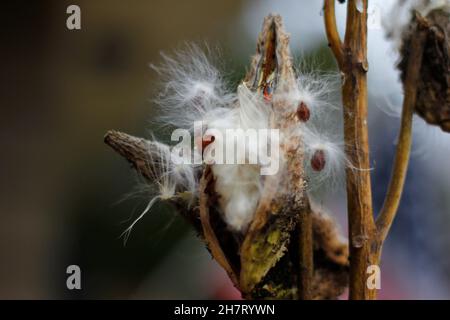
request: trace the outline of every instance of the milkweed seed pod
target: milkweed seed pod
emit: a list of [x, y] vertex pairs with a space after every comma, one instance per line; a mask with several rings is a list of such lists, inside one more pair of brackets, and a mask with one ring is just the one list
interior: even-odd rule
[[402, 75], [402, 79], [404, 82], [406, 71], [411, 39], [416, 36], [416, 32], [426, 32], [426, 37], [424, 51], [421, 66], [417, 66], [420, 70], [420, 77], [417, 89], [417, 99], [415, 107], [415, 112], [427, 122], [431, 124], [440, 126], [443, 131], [450, 132], [450, 12], [447, 5], [447, 9], [443, 8], [434, 9], [424, 17], [418, 14], [412, 19], [408, 28], [404, 33], [400, 52], [402, 57], [399, 65]]
[[[194, 141], [196, 154], [204, 161], [197, 165], [181, 164], [173, 156], [174, 149], [155, 140], [149, 141], [114, 131], [107, 132], [105, 142], [128, 160], [153, 187], [154, 191], [146, 209], [127, 230], [127, 234], [138, 220], [147, 212], [156, 201], [170, 202], [193, 226], [214, 258], [227, 273], [245, 299], [297, 299], [301, 296], [299, 280], [302, 271], [299, 262], [300, 234], [299, 221], [308, 214], [312, 221], [312, 247], [314, 263], [310, 297], [314, 299], [335, 299], [342, 293], [348, 281], [348, 245], [339, 235], [336, 223], [322, 208], [314, 208], [308, 196], [308, 186], [334, 174], [339, 164], [345, 163], [340, 146], [313, 125], [326, 112], [328, 105], [324, 98], [329, 87], [329, 79], [323, 79], [306, 74], [295, 74], [289, 47], [289, 37], [284, 30], [280, 15], [270, 15], [265, 18], [257, 43], [257, 51], [245, 78], [236, 90], [229, 90], [220, 72], [210, 64], [205, 53], [195, 46], [189, 45], [186, 52], [177, 52], [174, 57], [163, 55], [164, 65], [153, 68], [162, 76], [163, 87], [155, 102], [162, 108], [162, 123], [196, 131], [194, 121], [202, 121], [206, 127]], [[221, 142], [221, 134], [228, 129], [278, 129], [280, 135], [269, 142], [279, 144], [279, 153], [271, 154], [271, 160], [280, 163], [277, 171], [269, 175], [260, 175], [263, 162], [251, 163], [223, 164], [212, 161], [209, 147]], [[268, 141], [261, 142], [249, 142], [243, 155], [244, 160], [259, 151]], [[237, 135], [237, 144], [242, 143], [247, 137]], [[315, 179], [307, 174], [316, 175]]]
[[[203, 174], [200, 189], [200, 214], [209, 248], [215, 257], [228, 273], [245, 298], [265, 298], [294, 299], [298, 298], [298, 246], [296, 226], [303, 212], [312, 210], [313, 220], [314, 256], [315, 266], [311, 296], [316, 299], [325, 298], [336, 298], [347, 285], [348, 249], [337, 233], [335, 222], [325, 214], [311, 208], [306, 191], [307, 180], [303, 162], [310, 162], [305, 158], [307, 154], [304, 142], [310, 142], [301, 126], [310, 119], [310, 111], [303, 98], [313, 105], [317, 103], [317, 91], [299, 93], [298, 85], [303, 83], [302, 79], [298, 80], [295, 74], [289, 49], [289, 37], [284, 30], [280, 16], [270, 14], [264, 21], [261, 33], [258, 38], [256, 54], [253, 58], [251, 67], [242, 84], [250, 92], [245, 96], [252, 96], [257, 101], [256, 108], [249, 108], [253, 104], [241, 103], [240, 107], [248, 116], [250, 126], [263, 114], [263, 121], [257, 121], [264, 128], [280, 129], [280, 169], [277, 174], [261, 178], [261, 192], [251, 220], [237, 243], [213, 218], [219, 216], [215, 202], [221, 195], [222, 186], [216, 182], [223, 178], [214, 166]], [[325, 164], [323, 157], [319, 160], [322, 169]], [[307, 90], [305, 85], [300, 90]]]

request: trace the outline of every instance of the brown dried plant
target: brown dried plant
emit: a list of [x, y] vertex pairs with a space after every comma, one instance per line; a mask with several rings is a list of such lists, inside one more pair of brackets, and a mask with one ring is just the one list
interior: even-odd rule
[[[284, 30], [280, 15], [270, 15], [265, 18], [257, 43], [257, 50], [243, 84], [254, 96], [263, 97], [270, 105], [271, 114], [268, 127], [278, 129], [285, 138], [280, 146], [285, 169], [273, 175], [262, 177], [262, 191], [248, 227], [243, 228], [241, 233], [231, 230], [224, 219], [221, 204], [222, 196], [217, 189], [217, 178], [211, 165], [204, 164], [194, 171], [201, 181], [196, 188], [197, 197], [186, 202], [183, 188], [173, 189], [179, 196], [166, 198], [178, 212], [189, 221], [213, 257], [227, 273], [233, 283], [246, 299], [336, 299], [349, 285], [349, 299], [376, 299], [376, 289], [370, 289], [367, 283], [369, 266], [380, 264], [382, 248], [398, 208], [408, 165], [411, 143], [412, 119], [414, 110], [431, 122], [448, 131], [449, 71], [448, 19], [443, 19], [439, 13], [433, 13], [425, 18], [416, 14], [405, 37], [402, 49], [403, 59], [399, 66], [402, 72], [404, 95], [401, 125], [391, 179], [382, 209], [375, 218], [372, 206], [367, 119], [367, 73], [369, 69], [367, 59], [367, 0], [348, 0], [345, 36], [342, 42], [337, 30], [335, 15], [335, 0], [324, 0], [324, 20], [327, 37], [342, 77], [342, 88], [345, 153], [349, 165], [346, 172], [349, 238], [349, 245], [341, 240], [336, 223], [330, 216], [313, 206], [307, 192], [308, 179], [305, 170], [305, 163], [309, 161], [313, 170], [320, 171], [328, 163], [324, 151], [316, 150], [311, 158], [307, 158], [304, 135], [291, 133], [300, 124], [308, 121], [311, 115], [308, 107], [303, 101], [292, 111], [282, 93], [291, 91], [296, 85], [296, 76], [289, 47], [289, 38]], [[151, 155], [156, 143], [115, 131], [108, 131], [104, 141], [128, 161], [149, 182], [155, 179], [154, 165], [164, 161]], [[436, 75], [434, 70], [442, 70], [443, 75]]]
[[[210, 166], [204, 165], [201, 170], [198, 204], [189, 206], [178, 198], [173, 200], [174, 207], [192, 224], [215, 260], [221, 265], [244, 298], [253, 299], [335, 299], [341, 294], [347, 285], [348, 265], [348, 248], [346, 243], [341, 240], [335, 221], [325, 213], [312, 210], [305, 188], [306, 182], [304, 174], [304, 151], [301, 137], [293, 134], [291, 139], [281, 145], [281, 152], [286, 162], [287, 170], [280, 170], [277, 174], [264, 177], [262, 194], [250, 225], [242, 236], [236, 236], [226, 225], [219, 210], [218, 200], [220, 196], [215, 191], [215, 180]], [[289, 48], [289, 38], [282, 25], [281, 16], [269, 15], [264, 21], [262, 30], [257, 43], [257, 53], [253, 58], [251, 66], [244, 80], [245, 85], [256, 94], [262, 95], [267, 90], [268, 78], [277, 80], [270, 83], [272, 92], [289, 92], [296, 80]], [[105, 137], [105, 142], [121, 155], [125, 157], [141, 175], [148, 179], [152, 179], [149, 162], [156, 160], [148, 157], [152, 142], [111, 130]], [[274, 95], [271, 103], [274, 115], [270, 121], [270, 127], [281, 129], [281, 134], [289, 135], [293, 127], [303, 120], [293, 114], [285, 111], [287, 101]]]
[[[343, 95], [345, 139], [347, 148], [346, 153], [353, 166], [367, 170], [347, 170], [347, 192], [350, 256], [351, 257], [349, 295], [349, 299], [375, 299], [378, 292], [367, 285], [368, 272], [370, 265], [380, 265], [382, 248], [398, 209], [408, 166], [411, 144], [413, 114], [415, 110], [430, 123], [439, 124], [443, 130], [447, 129], [449, 94], [449, 49], [448, 32], [449, 24], [448, 13], [433, 11], [427, 19], [416, 13], [404, 38], [401, 52], [403, 56], [400, 65], [404, 90], [404, 97], [401, 124], [391, 178], [383, 206], [375, 219], [373, 214], [369, 166], [369, 151], [367, 121], [367, 15], [368, 1], [347, 0], [346, 34], [342, 43], [337, 30], [335, 15], [335, 0], [325, 0], [324, 9], [324, 19], [328, 40], [342, 74], [342, 91]], [[436, 74], [437, 69], [442, 73]]]

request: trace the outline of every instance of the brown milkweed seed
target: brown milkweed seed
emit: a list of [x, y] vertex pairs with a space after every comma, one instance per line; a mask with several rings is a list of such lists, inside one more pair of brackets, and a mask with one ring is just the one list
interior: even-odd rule
[[325, 167], [326, 161], [325, 156], [325, 152], [322, 150], [316, 150], [311, 159], [311, 166], [314, 171], [321, 171]]
[[303, 122], [307, 122], [309, 120], [310, 116], [310, 111], [306, 104], [302, 101], [298, 106], [296, 113], [298, 119]]

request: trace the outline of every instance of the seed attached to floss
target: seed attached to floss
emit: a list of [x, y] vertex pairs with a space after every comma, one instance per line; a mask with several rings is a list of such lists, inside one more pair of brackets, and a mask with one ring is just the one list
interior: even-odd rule
[[213, 142], [214, 142], [215, 138], [214, 136], [205, 136], [202, 140], [202, 150], [204, 150], [207, 146]]
[[195, 141], [196, 147], [202, 151], [202, 156], [206, 147], [213, 142], [214, 142], [215, 138], [214, 136], [206, 135], [205, 136], [196, 138]]
[[326, 164], [325, 153], [323, 150], [316, 150], [313, 155], [311, 159], [311, 166], [314, 171], [322, 171], [324, 168]]
[[263, 92], [264, 100], [267, 102], [271, 102], [272, 96], [272, 89], [270, 85], [271, 84], [267, 84], [264, 88]]
[[307, 122], [309, 120], [310, 116], [310, 111], [306, 104], [302, 101], [298, 106], [296, 113], [298, 119], [303, 122]]
[[198, 89], [192, 99], [193, 104], [197, 106], [202, 106], [206, 97], [210, 96], [212, 94], [212, 90]]

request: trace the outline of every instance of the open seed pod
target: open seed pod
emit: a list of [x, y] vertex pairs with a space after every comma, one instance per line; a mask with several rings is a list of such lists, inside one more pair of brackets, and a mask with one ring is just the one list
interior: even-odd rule
[[[297, 115], [297, 109], [287, 105], [285, 94], [294, 88], [296, 79], [289, 47], [289, 38], [283, 28], [280, 15], [270, 15], [264, 19], [262, 31], [258, 38], [257, 51], [250, 68], [244, 80], [244, 85], [255, 95], [265, 100], [271, 107], [270, 128], [280, 129], [280, 135], [288, 139], [282, 139], [280, 146], [280, 158], [282, 169], [273, 175], [262, 176], [262, 191], [251, 222], [242, 232], [232, 231], [225, 221], [212, 165], [203, 165], [197, 174], [201, 175], [198, 193], [198, 205], [189, 204], [180, 196], [170, 200], [178, 211], [192, 224], [205, 243], [212, 256], [227, 273], [234, 284], [246, 299], [297, 299], [302, 296], [300, 291], [302, 287], [299, 283], [303, 272], [311, 272], [312, 277], [309, 297], [313, 299], [335, 299], [342, 293], [348, 282], [348, 247], [338, 234], [336, 224], [333, 219], [324, 213], [315, 211], [311, 206], [306, 191], [306, 180], [304, 170], [304, 150], [301, 135], [292, 133], [301, 121]], [[147, 179], [151, 179], [148, 163], [158, 160], [147, 156], [152, 146], [151, 142], [113, 131], [109, 131], [105, 137], [105, 142], [125, 158]], [[312, 241], [309, 245], [313, 256], [313, 270], [303, 270], [299, 257], [305, 249], [301, 242], [300, 226], [306, 217], [310, 217], [312, 221]], [[184, 190], [177, 190], [178, 194], [182, 195]]]
[[450, 132], [450, 12], [443, 10], [437, 9], [430, 12], [426, 17], [421, 17], [417, 12], [412, 20], [407, 31], [404, 33], [401, 50], [401, 60], [399, 67], [402, 73], [402, 80], [405, 80], [407, 64], [410, 49], [411, 39], [417, 36], [416, 32], [426, 32], [426, 38], [422, 63], [420, 67], [420, 78], [417, 89], [417, 100], [414, 111], [430, 124], [436, 125], [440, 126], [443, 131]]

